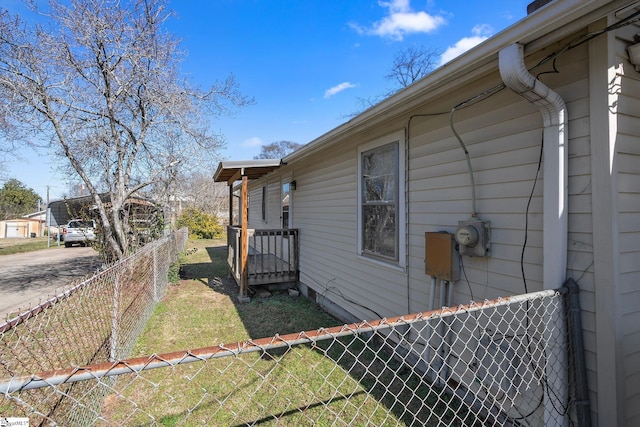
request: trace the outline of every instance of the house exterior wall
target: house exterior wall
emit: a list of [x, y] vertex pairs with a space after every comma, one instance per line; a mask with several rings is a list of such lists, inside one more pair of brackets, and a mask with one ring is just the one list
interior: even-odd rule
[[0, 221], [0, 238], [6, 238], [10, 237], [17, 238], [29, 238], [33, 232], [37, 237], [41, 237], [44, 232], [44, 221], [33, 219], [18, 218], [18, 219]]
[[[294, 228], [300, 229], [300, 281], [316, 291], [320, 298], [325, 297], [344, 305], [343, 297], [357, 302], [346, 307], [352, 316], [350, 320], [375, 318], [377, 312], [383, 317], [406, 311], [406, 296], [399, 302], [397, 297], [399, 292], [406, 292], [406, 275], [397, 268], [391, 268], [383, 264], [364, 260], [356, 254], [357, 240], [357, 144], [334, 150], [308, 164], [302, 162], [293, 168], [285, 166], [268, 178], [269, 197], [278, 201], [277, 205], [269, 203], [268, 227], [279, 228], [280, 214], [280, 189], [282, 183], [295, 179], [298, 187], [291, 194], [291, 212]], [[260, 199], [261, 189], [268, 179], [260, 179], [251, 184], [250, 200]], [[252, 228], [259, 222], [260, 209], [252, 204], [249, 223]], [[381, 279], [372, 283], [373, 276]]]
[[640, 32], [638, 25], [627, 27], [610, 36], [612, 62], [611, 67], [615, 72], [617, 86], [611, 90], [617, 100], [615, 122], [616, 126], [614, 160], [614, 185], [617, 189], [615, 205], [617, 208], [613, 223], [618, 225], [616, 255], [619, 260], [619, 270], [615, 292], [619, 302], [616, 306], [619, 344], [620, 366], [618, 395], [624, 403], [621, 425], [640, 425], [640, 285], [640, 250], [637, 243], [640, 236], [640, 75], [629, 62], [626, 50], [628, 46], [636, 43], [633, 36]]
[[[269, 195], [278, 194], [284, 175], [298, 181], [292, 196], [293, 227], [300, 229], [300, 283], [314, 290], [322, 302], [339, 307], [353, 320], [400, 315], [429, 309], [429, 277], [424, 273], [425, 231], [455, 231], [458, 221], [469, 219], [472, 213], [470, 182], [465, 157], [448, 123], [452, 106], [502, 82], [496, 70], [484, 73], [468, 85], [451, 88], [403, 117], [393, 117], [365, 129], [336, 137], [336, 142], [268, 176]], [[550, 63], [533, 73], [546, 72], [538, 77], [565, 100], [568, 112], [568, 161], [569, 221], [567, 275], [580, 284], [589, 390], [594, 425], [640, 425], [640, 268], [640, 191], [640, 75], [628, 61], [626, 50], [640, 29], [630, 25], [597, 38], [565, 52], [552, 67]], [[542, 175], [537, 178], [542, 140], [542, 119], [536, 107], [506, 89], [454, 114], [454, 125], [470, 152], [476, 185], [478, 217], [491, 223], [491, 256], [486, 258], [463, 257], [461, 279], [454, 285], [454, 304], [543, 290], [543, 224]], [[402, 190], [406, 197], [406, 266], [399, 267], [370, 260], [358, 254], [358, 147], [399, 132], [405, 135], [406, 168]], [[525, 58], [530, 67], [575, 38], [576, 34]], [[268, 224], [278, 224], [279, 209], [270, 204]], [[593, 24], [589, 30], [601, 29], [617, 20], [614, 16]], [[252, 183], [252, 198], [268, 180], [263, 179]], [[250, 224], [261, 209], [253, 208]]]
[[[282, 175], [294, 175], [298, 188], [293, 193], [293, 226], [300, 229], [300, 282], [315, 291], [320, 302], [341, 307], [354, 320], [396, 316], [429, 309], [430, 277], [425, 274], [425, 232], [455, 231], [459, 221], [470, 219], [472, 211], [470, 179], [464, 154], [449, 124], [449, 113], [454, 105], [500, 83], [499, 71], [495, 70], [471, 84], [458, 88], [422, 106], [411, 114], [351, 136], [314, 156], [284, 167], [268, 177], [269, 188], [279, 186]], [[484, 258], [464, 257], [461, 278], [454, 286], [453, 304], [459, 304], [542, 290], [543, 255], [542, 234], [542, 176], [536, 182], [542, 139], [542, 119], [536, 108], [508, 90], [503, 90], [489, 99], [454, 113], [454, 125], [470, 152], [476, 186], [478, 218], [491, 222], [491, 256]], [[399, 132], [405, 135], [403, 141], [406, 159], [403, 188], [407, 199], [406, 264], [403, 268], [368, 259], [358, 254], [358, 148]], [[583, 186], [589, 175], [588, 137], [588, 56], [586, 46], [571, 51], [558, 63], [559, 73], [546, 75], [543, 81], [562, 95], [569, 109], [570, 191], [570, 239], [572, 250], [570, 269], [582, 272], [591, 263], [590, 244], [591, 221], [584, 214]], [[251, 200], [258, 199], [267, 178], [252, 183]], [[260, 207], [251, 205], [250, 225], [259, 223]], [[269, 224], [278, 210], [269, 209]], [[523, 266], [520, 261], [526, 236]], [[535, 64], [543, 55], [528, 60]], [[593, 302], [584, 304], [593, 312]]]
[[[586, 222], [579, 244], [592, 250], [581, 250], [582, 263], [590, 263], [588, 267], [573, 272], [573, 277], [580, 277], [582, 298], [584, 331], [593, 417], [601, 425], [640, 425], [640, 310], [640, 296], [637, 285], [640, 274], [640, 255], [633, 242], [640, 236], [640, 200], [638, 196], [640, 155], [640, 103], [637, 95], [640, 91], [640, 75], [628, 61], [627, 47], [635, 43], [634, 36], [640, 29], [632, 24], [589, 42], [589, 114], [584, 117], [590, 121], [585, 133], [582, 165], [585, 171], [580, 199], [582, 203], [574, 207]], [[617, 17], [611, 17], [593, 25], [590, 30], [598, 29], [617, 22]]]

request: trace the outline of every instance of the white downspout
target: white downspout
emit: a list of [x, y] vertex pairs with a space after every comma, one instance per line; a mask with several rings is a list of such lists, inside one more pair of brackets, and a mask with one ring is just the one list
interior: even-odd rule
[[506, 86], [538, 107], [542, 115], [544, 130], [543, 202], [544, 206], [543, 219], [543, 289], [556, 289], [562, 286], [566, 278], [568, 227], [568, 152], [567, 148], [568, 142], [566, 105], [561, 97], [528, 72], [524, 63], [524, 50], [521, 44], [513, 44], [499, 51], [499, 66], [500, 74]]
[[[543, 153], [544, 162], [543, 177], [543, 289], [556, 289], [562, 286], [566, 277], [568, 230], [568, 142], [566, 105], [561, 97], [528, 72], [525, 66], [523, 45], [513, 44], [499, 51], [499, 69], [501, 77], [507, 87], [536, 106], [542, 114], [544, 128], [543, 133], [544, 142]], [[545, 338], [555, 345], [546, 351], [547, 365], [546, 371], [547, 385], [545, 396], [545, 425], [567, 425], [567, 417], [559, 414], [556, 408], [563, 408], [567, 401], [567, 359], [564, 352], [565, 332], [563, 316], [560, 310], [555, 310], [549, 319], [545, 319], [552, 328], [545, 331]]]

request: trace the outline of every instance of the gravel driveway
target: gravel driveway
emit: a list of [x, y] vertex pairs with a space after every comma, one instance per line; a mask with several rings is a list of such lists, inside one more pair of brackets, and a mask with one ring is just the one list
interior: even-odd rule
[[23, 311], [31, 305], [36, 305], [54, 295], [80, 277], [90, 274], [101, 266], [101, 262], [95, 250], [90, 247], [74, 247], [70, 248], [58, 247], [18, 254], [0, 256], [0, 320], [4, 320], [8, 312], [15, 314], [19, 307]]

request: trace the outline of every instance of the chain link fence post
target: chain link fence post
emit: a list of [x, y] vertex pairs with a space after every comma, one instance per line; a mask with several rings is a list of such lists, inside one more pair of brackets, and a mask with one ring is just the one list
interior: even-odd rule
[[158, 302], [159, 300], [158, 285], [158, 276], [159, 274], [157, 256], [157, 245], [154, 245], [153, 250], [153, 298], [154, 302]]
[[111, 322], [112, 320], [111, 328], [109, 360], [114, 361], [118, 359], [117, 346], [118, 348], [118, 334], [119, 312], [119, 281], [120, 274], [115, 274], [113, 281], [113, 292], [112, 315]]

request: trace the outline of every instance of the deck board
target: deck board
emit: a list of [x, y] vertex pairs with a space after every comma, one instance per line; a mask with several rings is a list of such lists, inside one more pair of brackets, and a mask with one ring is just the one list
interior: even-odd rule
[[249, 285], [272, 284], [277, 283], [288, 282], [297, 280], [297, 272], [292, 270], [287, 262], [272, 254], [255, 254], [249, 256], [248, 263], [248, 275]]
[[[284, 229], [282, 230], [249, 230], [248, 255], [246, 262], [248, 286], [267, 285], [295, 282], [299, 279], [298, 262], [298, 229]], [[231, 274], [238, 284], [241, 280], [242, 268], [240, 230], [236, 227], [228, 227], [228, 262]]]

